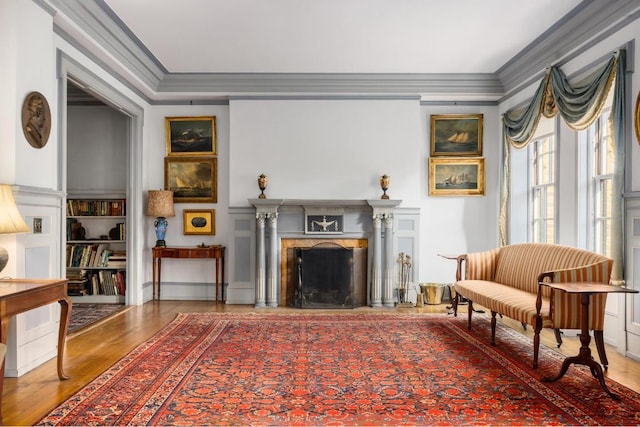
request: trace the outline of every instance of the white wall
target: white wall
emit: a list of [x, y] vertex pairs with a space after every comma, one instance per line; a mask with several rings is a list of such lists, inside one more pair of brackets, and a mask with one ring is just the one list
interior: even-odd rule
[[[57, 187], [57, 155], [58, 145], [56, 117], [57, 94], [55, 90], [54, 54], [52, 48], [51, 17], [33, 2], [27, 1], [8, 0], [0, 3], [0, 33], [3, 49], [7, 48], [0, 59], [0, 88], [3, 95], [0, 101], [0, 112], [3, 124], [0, 134], [0, 148], [6, 144], [11, 146], [2, 150], [3, 155], [0, 161], [0, 182], [42, 187], [54, 189]], [[27, 95], [33, 91], [39, 91], [46, 98], [52, 111], [52, 124], [51, 133], [47, 145], [40, 149], [33, 148], [26, 140], [22, 132], [21, 115], [22, 104]]]
[[[332, 199], [363, 199], [380, 197], [379, 176], [385, 173], [391, 176], [389, 194], [392, 199], [401, 199], [403, 207], [421, 208], [419, 281], [450, 283], [455, 279], [455, 263], [438, 256], [494, 248], [498, 243], [497, 226], [499, 191], [499, 151], [496, 106], [420, 106], [415, 100], [231, 100], [230, 105], [230, 206], [247, 206], [247, 198], [255, 198], [259, 194], [256, 179], [261, 172], [269, 176], [269, 184], [266, 193], [269, 198]], [[482, 196], [452, 197], [428, 197], [428, 166], [431, 114], [471, 114], [484, 113], [484, 151], [486, 174], [486, 194]]]
[[[498, 244], [498, 223], [500, 192], [499, 188], [500, 168], [500, 149], [497, 110], [496, 106], [472, 106], [468, 105], [426, 106], [421, 107], [421, 156], [422, 162], [420, 195], [421, 219], [421, 257], [420, 282], [452, 283], [455, 279], [456, 265], [454, 261], [442, 258], [437, 254], [454, 255], [495, 248]], [[431, 114], [483, 114], [483, 156], [485, 160], [485, 196], [452, 197], [451, 196], [429, 197], [427, 183], [430, 136], [430, 118]]]
[[106, 106], [68, 106], [67, 111], [67, 190], [81, 193], [85, 190], [103, 190], [107, 193], [115, 193], [126, 194], [127, 184], [128, 139], [127, 130], [127, 117], [118, 111]]
[[382, 193], [378, 178], [385, 173], [391, 177], [389, 194], [392, 199], [403, 199], [403, 206], [414, 206], [419, 200], [420, 179], [423, 163], [418, 155], [421, 150], [419, 106], [418, 100], [230, 100], [230, 206], [248, 206], [247, 199], [258, 197], [256, 177], [264, 172], [270, 179], [266, 195], [272, 198], [307, 199], [362, 199], [379, 198]]
[[[164, 159], [166, 155], [165, 117], [176, 117], [216, 116], [217, 173], [217, 203], [176, 203], [174, 207], [176, 216], [168, 219], [169, 223], [165, 239], [169, 246], [195, 246], [201, 243], [226, 245], [229, 238], [228, 210], [229, 202], [229, 108], [225, 105], [178, 105], [174, 106], [153, 106], [148, 108], [145, 114], [144, 139], [144, 158], [142, 166], [144, 170], [144, 213], [146, 209], [146, 191], [164, 189]], [[186, 260], [168, 260], [163, 260], [162, 282], [186, 282], [213, 283], [215, 279], [215, 271], [212, 266], [213, 262]], [[183, 235], [183, 213], [184, 209], [215, 209], [215, 222], [216, 232], [215, 236], [203, 235]], [[142, 237], [144, 244], [143, 257], [144, 274], [140, 275], [149, 283], [152, 279], [152, 267], [151, 249], [155, 244], [156, 238], [153, 224], [155, 217], [145, 217], [143, 222]]]

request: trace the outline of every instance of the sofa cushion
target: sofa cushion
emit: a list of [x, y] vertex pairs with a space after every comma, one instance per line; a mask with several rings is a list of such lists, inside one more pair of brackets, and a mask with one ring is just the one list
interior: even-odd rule
[[[464, 280], [456, 282], [455, 287], [456, 291], [463, 295], [474, 303], [484, 307], [488, 307], [498, 313], [506, 316], [528, 325], [535, 326], [536, 312], [536, 295], [528, 292], [495, 282], [479, 280]], [[542, 303], [542, 314], [543, 327], [552, 327], [552, 323], [549, 314], [549, 299], [543, 296]]]

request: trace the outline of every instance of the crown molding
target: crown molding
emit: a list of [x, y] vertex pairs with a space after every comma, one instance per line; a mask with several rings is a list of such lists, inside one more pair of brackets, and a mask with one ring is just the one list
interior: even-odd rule
[[276, 94], [292, 93], [299, 94], [378, 94], [390, 95], [453, 94], [499, 97], [504, 93], [502, 85], [493, 74], [414, 74], [343, 73], [181, 73], [170, 73], [159, 83], [158, 92], [166, 93], [179, 92], [204, 92], [213, 94], [248, 95], [261, 93]]
[[[58, 10], [54, 18], [54, 24], [73, 35], [75, 41], [89, 51], [93, 51], [97, 48], [119, 61], [129, 72], [146, 85], [153, 90], [168, 72], [133, 34], [128, 29], [102, 0], [49, 0], [50, 4]], [[73, 31], [74, 26], [82, 31]]]
[[83, 46], [85, 51], [100, 51], [118, 61], [126, 71], [117, 72], [119, 80], [123, 80], [136, 87], [151, 102], [174, 102], [180, 99], [236, 96], [262, 94], [273, 95], [290, 94], [313, 95], [417, 95], [437, 102], [442, 95], [448, 99], [494, 101], [500, 99], [551, 65], [624, 26], [640, 18], [640, 3], [636, 0], [617, 0], [613, 1], [585, 0], [495, 72], [486, 74], [431, 74], [319, 73], [169, 73], [113, 12], [103, 0], [32, 0], [38, 4], [55, 8], [54, 23], [77, 40], [72, 44]]
[[507, 93], [512, 92], [515, 88], [539, 73], [549, 66], [554, 65], [571, 54], [575, 55], [577, 50], [593, 44], [632, 22], [640, 18], [640, 3], [636, 0], [618, 0], [614, 1], [584, 0], [562, 19], [551, 27], [495, 72], [496, 76], [502, 83]]

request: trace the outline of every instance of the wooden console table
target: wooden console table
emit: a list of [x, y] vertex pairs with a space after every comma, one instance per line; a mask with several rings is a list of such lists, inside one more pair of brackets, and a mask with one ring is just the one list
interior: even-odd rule
[[[40, 280], [28, 279], [0, 279], [0, 342], [6, 345], [10, 317], [43, 306], [57, 302], [60, 304], [61, 308], [58, 338], [57, 361], [58, 376], [61, 381], [70, 378], [63, 372], [63, 360], [67, 327], [71, 314], [72, 302], [67, 293], [67, 279]], [[5, 366], [4, 359], [0, 368], [0, 410], [4, 380]], [[0, 411], [0, 424], [2, 423], [2, 416]]]
[[[156, 301], [156, 282], [157, 284], [157, 299], [160, 300], [161, 268], [162, 258], [176, 258], [199, 259], [215, 259], [215, 273], [216, 277], [215, 288], [215, 300], [217, 305], [219, 295], [223, 303], [225, 301], [224, 288], [224, 265], [225, 247], [220, 245], [215, 245], [204, 247], [152, 247], [153, 259], [153, 300]], [[219, 293], [219, 288], [221, 282], [222, 284], [222, 294]]]
[[540, 282], [540, 285], [548, 286], [553, 289], [557, 289], [567, 293], [581, 294], [581, 329], [580, 338], [581, 346], [578, 355], [569, 357], [564, 360], [560, 372], [554, 377], [545, 377], [541, 379], [544, 382], [552, 382], [558, 380], [563, 377], [571, 364], [576, 364], [585, 365], [589, 367], [593, 376], [598, 380], [601, 386], [608, 395], [617, 400], [621, 399], [618, 395], [610, 391], [605, 383], [603, 371], [599, 363], [593, 359], [589, 345], [591, 338], [589, 332], [589, 313], [590, 295], [602, 293], [638, 293], [638, 290], [624, 288], [598, 283], [585, 283], [581, 282], [571, 283], [562, 283]]

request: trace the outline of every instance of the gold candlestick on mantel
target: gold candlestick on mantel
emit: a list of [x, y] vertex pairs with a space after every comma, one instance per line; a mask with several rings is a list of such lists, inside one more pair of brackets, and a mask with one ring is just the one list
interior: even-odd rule
[[258, 176], [258, 184], [260, 191], [261, 189], [261, 194], [257, 197], [260, 199], [266, 199], [266, 195], [264, 194], [264, 190], [266, 189], [268, 182], [268, 177], [264, 174], [262, 174]]
[[380, 185], [383, 191], [383, 196], [382, 194], [381, 199], [389, 199], [389, 197], [386, 193], [387, 189], [388, 191], [390, 181], [390, 177], [385, 174], [380, 177]]

